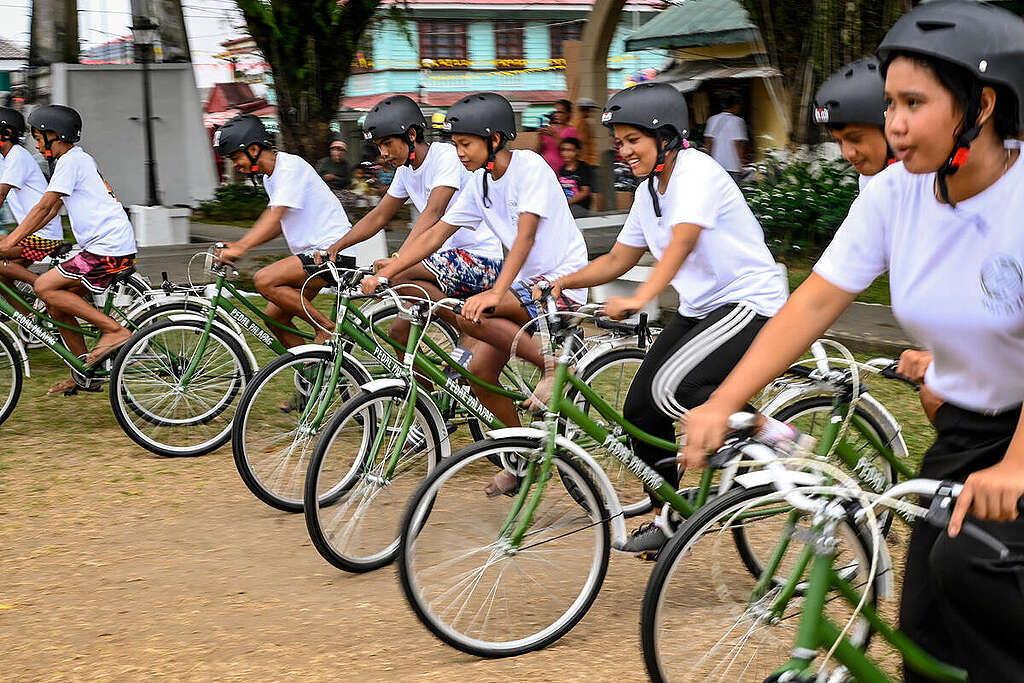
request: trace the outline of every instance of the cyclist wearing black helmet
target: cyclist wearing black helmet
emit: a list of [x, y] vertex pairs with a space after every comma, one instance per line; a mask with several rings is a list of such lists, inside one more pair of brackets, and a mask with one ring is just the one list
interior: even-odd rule
[[[490, 348], [476, 351], [471, 367], [477, 376], [495, 383], [519, 328], [538, 313], [533, 306], [524, 309], [522, 303], [532, 300], [532, 285], [541, 280], [553, 280], [586, 264], [586, 247], [554, 172], [541, 156], [529, 150], [507, 150], [506, 143], [516, 137], [515, 115], [508, 100], [494, 93], [479, 93], [460, 99], [449, 110], [443, 127], [451, 134], [460, 162], [474, 174], [444, 216], [413, 245], [406, 242], [397, 258], [379, 271], [378, 276], [364, 281], [364, 289], [374, 290], [381, 276], [389, 279], [433, 254], [461, 226], [490, 229], [509, 251], [493, 288], [468, 298], [459, 322], [463, 332], [486, 343]], [[478, 396], [507, 426], [520, 424], [512, 401], [480, 392]], [[543, 369], [544, 361], [538, 344], [525, 338], [517, 345], [517, 354]], [[586, 290], [571, 289], [558, 299], [562, 309], [574, 309], [586, 301]], [[537, 395], [544, 392], [542, 379]]]
[[[877, 51], [886, 79], [886, 137], [900, 162], [881, 172], [861, 194], [811, 275], [761, 334], [735, 370], [707, 403], [690, 412], [685, 459], [696, 466], [721, 441], [728, 417], [800, 355], [877, 276], [888, 270], [893, 310], [900, 323], [935, 357], [922, 374], [911, 378], [924, 381], [945, 402], [934, 416], [937, 439], [923, 457], [920, 476], [966, 482], [945, 533], [925, 523], [914, 526], [907, 555], [900, 612], [902, 629], [934, 656], [967, 670], [971, 681], [1019, 681], [1024, 667], [1020, 636], [1024, 628], [1023, 563], [1019, 554], [999, 561], [990, 550], [960, 532], [965, 514], [1018, 553], [1024, 548], [1024, 520], [1018, 518], [1016, 503], [1024, 491], [1024, 334], [1024, 164], [1006, 142], [1024, 130], [1024, 20], [991, 5], [961, 0], [940, 0], [917, 7], [894, 24]], [[921, 675], [905, 666], [906, 680], [921, 680]]]
[[[298, 156], [275, 150], [273, 139], [257, 116], [239, 115], [227, 122], [215, 134], [213, 144], [219, 156], [229, 159], [240, 173], [249, 174], [254, 183], [256, 176], [263, 175], [263, 183], [268, 195], [268, 206], [243, 238], [225, 246], [217, 256], [224, 262], [235, 262], [250, 249], [283, 234], [293, 256], [275, 262], [257, 271], [253, 278], [254, 285], [268, 302], [265, 313], [274, 320], [288, 326], [296, 315], [315, 324], [317, 343], [326, 342], [333, 325], [315, 306], [303, 305], [303, 295], [309, 302], [328, 282], [321, 276], [303, 288], [308, 276], [320, 270], [318, 252], [331, 246], [349, 230], [350, 223], [341, 204], [327, 185], [310, 164]], [[302, 344], [303, 338], [272, 326], [272, 332], [288, 348]], [[355, 264], [355, 250], [348, 250], [336, 259], [339, 264], [352, 269]]]
[[[427, 230], [440, 220], [463, 186], [472, 176], [462, 164], [452, 144], [436, 142], [428, 145], [424, 138], [425, 120], [419, 108], [410, 97], [392, 96], [379, 101], [367, 115], [363, 123], [364, 137], [377, 145], [386, 164], [396, 169], [394, 178], [380, 202], [341, 239], [329, 248], [330, 255], [368, 239], [384, 228], [405, 202], [410, 200], [421, 214], [398, 252], [418, 244]], [[391, 278], [390, 284], [413, 283], [424, 288], [433, 297], [442, 298], [446, 296], [465, 298], [492, 287], [501, 268], [503, 256], [501, 244], [488, 228], [460, 229], [447, 239], [438, 251]], [[383, 259], [374, 264], [378, 270], [394, 260], [397, 253], [389, 259]], [[391, 330], [403, 336], [396, 326], [407, 321], [396, 321]]]
[[[703, 402], [731, 370], [767, 319], [777, 311], [786, 298], [785, 284], [764, 241], [763, 231], [729, 174], [710, 157], [687, 144], [688, 111], [683, 95], [667, 84], [640, 84], [617, 93], [609, 100], [601, 121], [612, 129], [617, 148], [636, 176], [648, 178], [638, 187], [632, 208], [612, 250], [582, 269], [552, 282], [555, 291], [570, 287], [591, 287], [613, 281], [635, 266], [648, 250], [658, 261], [648, 281], [639, 286], [632, 297], [614, 297], [605, 303], [605, 313], [618, 319], [644, 308], [670, 284], [679, 292], [679, 311], [648, 352], [629, 389], [623, 415], [643, 430], [671, 441], [675, 437], [674, 424], [690, 408]], [[667, 539], [660, 527], [649, 523], [639, 528], [621, 551], [655, 554]], [[636, 440], [633, 451], [674, 483], [680, 475], [674, 462], [663, 463], [663, 452]]]
[[[46, 191], [13, 232], [0, 242], [0, 251], [6, 252], [26, 238], [41, 230], [57, 217], [62, 206], [66, 208], [74, 236], [83, 251], [37, 279], [34, 284], [35, 293], [47, 304], [48, 315], [65, 325], [74, 326], [77, 317], [95, 325], [103, 333], [87, 356], [85, 341], [80, 333], [62, 327], [60, 332], [68, 349], [86, 360], [87, 365], [96, 365], [112, 354], [130, 338], [131, 332], [92, 305], [91, 298], [82, 295], [104, 292], [117, 275], [134, 267], [136, 248], [133, 229], [123, 208], [99, 173], [94, 159], [75, 144], [81, 139], [82, 120], [77, 110], [61, 105], [47, 105], [34, 110], [27, 119], [38, 149], [49, 161], [53, 171]], [[75, 386], [75, 380], [70, 378], [51, 387], [48, 394], [58, 395]]]
[[884, 132], [886, 102], [884, 91], [884, 83], [877, 58], [867, 57], [845, 65], [833, 74], [824, 82], [815, 95], [813, 113], [814, 120], [826, 127], [832, 137], [840, 146], [842, 155], [860, 175], [860, 190], [864, 188], [871, 177], [882, 171], [892, 159]]
[[[24, 117], [16, 110], [0, 106], [0, 185], [0, 204], [7, 200], [17, 221], [21, 222], [32, 207], [36, 205], [46, 191], [47, 181], [32, 155], [20, 144], [26, 128]], [[26, 268], [30, 263], [42, 260], [63, 243], [63, 230], [59, 216], [55, 217], [37, 233], [29, 236], [0, 254], [0, 279], [10, 284], [13, 279], [33, 284], [39, 276]]]

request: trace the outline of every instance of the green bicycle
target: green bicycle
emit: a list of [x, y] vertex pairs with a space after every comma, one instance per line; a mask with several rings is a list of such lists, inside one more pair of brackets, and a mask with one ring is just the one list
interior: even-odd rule
[[[405, 314], [413, 325], [403, 364], [395, 364], [393, 378], [374, 381], [345, 403], [323, 431], [307, 468], [303, 500], [307, 526], [315, 547], [328, 562], [345, 571], [367, 572], [390, 563], [397, 552], [397, 532], [405, 501], [425, 474], [451, 453], [449, 436], [454, 430], [453, 417], [461, 414], [490, 431], [505, 427], [470, 391], [471, 385], [520, 402], [532, 388], [528, 380], [520, 382], [519, 389], [493, 386], [476, 377], [420, 333], [442, 306], [458, 312], [463, 302], [453, 298], [434, 303], [422, 299], [408, 307]], [[607, 396], [624, 395], [623, 376], [631, 378], [643, 358], [646, 333], [631, 325], [609, 325], [608, 333], [587, 341], [577, 336], [576, 371], [581, 382], [597, 387]], [[436, 363], [431, 356], [438, 356], [443, 363]], [[391, 292], [399, 306], [399, 297]]]
[[[90, 327], [63, 324], [47, 314], [44, 307], [37, 307], [35, 298], [19, 287], [0, 282], [0, 291], [4, 296], [0, 297], [0, 425], [11, 416], [20, 397], [25, 377], [30, 376], [30, 364], [24, 342], [39, 343], [61, 358], [70, 368], [77, 385], [69, 391], [99, 391], [109, 375], [109, 363], [105, 361], [97, 365], [89, 366], [65, 346], [59, 334], [60, 328], [76, 331], [88, 339], [98, 339], [100, 331]], [[118, 274], [97, 304], [104, 313], [129, 324], [127, 312], [134, 303], [150, 295], [148, 284], [131, 269]], [[73, 245], [67, 244], [51, 257], [54, 263], [67, 254]], [[16, 325], [16, 331], [1, 323], [10, 320]], [[11, 301], [18, 302], [17, 308]]]
[[[199, 297], [194, 287], [180, 288], [170, 285], [165, 287], [166, 298], [148, 306], [140, 314], [149, 323], [132, 337], [115, 358], [111, 372], [111, 406], [120, 425], [133, 441], [154, 453], [168, 457], [199, 456], [219, 448], [231, 438], [232, 423], [240, 397], [261, 363], [245, 341], [245, 332], [265, 348], [264, 356], [280, 357], [290, 352], [267, 328], [286, 331], [312, 343], [315, 334], [277, 322], [265, 315], [249, 294], [230, 282], [238, 272], [216, 260], [215, 251], [224, 245], [219, 245], [196, 255], [205, 257], [205, 271], [214, 278]], [[370, 376], [354, 357], [346, 358], [346, 368], [359, 385]], [[382, 322], [395, 314], [377, 310], [372, 317]], [[293, 351], [306, 351], [309, 345], [302, 345]]]
[[[647, 584], [640, 625], [645, 663], [653, 681], [731, 681], [776, 683], [809, 681], [891, 683], [895, 661], [885, 668], [866, 654], [872, 634], [878, 633], [915, 670], [934, 681], [966, 682], [966, 672], [942, 663], [921, 649], [879, 615], [878, 599], [892, 594], [891, 566], [883, 536], [883, 509], [909, 519], [921, 519], [940, 527], [947, 525], [960, 484], [913, 478], [881, 491], [864, 490], [855, 480], [837, 478], [836, 473], [805, 457], [786, 467], [772, 449], [741, 437], [713, 456], [720, 464], [737, 458], [767, 466], [737, 478], [739, 485], [698, 512], [665, 547]], [[747, 570], [732, 540], [740, 532], [772, 560], [757, 573]], [[981, 528], [967, 522], [961, 530], [991, 547], [995, 557], [1006, 558], [1010, 551]], [[916, 494], [932, 499], [928, 508], [902, 499]], [[734, 415], [730, 427], [742, 429], [750, 416]]]
[[[584, 616], [600, 590], [609, 560], [609, 552], [627, 539], [621, 504], [614, 487], [593, 453], [598, 444], [603, 454], [613, 458], [667, 504], [663, 515], [667, 533], [729, 487], [731, 474], [714, 486], [712, 471], [704, 471], [696, 488], [679, 492], [629, 449], [626, 435], [659, 447], [674, 461], [678, 445], [645, 433], [621, 417], [595, 390], [567, 371], [574, 338], [569, 335], [558, 363], [553, 396], [542, 427], [492, 430], [489, 440], [467, 446], [437, 467], [410, 499], [401, 527], [399, 570], [405, 596], [424, 625], [445, 643], [471, 654], [488, 657], [511, 656], [542, 648], [564, 635]], [[873, 431], [871, 416], [858, 404], [846, 403], [846, 395], [835, 392], [829, 410], [858, 417], [871, 441], [836, 450], [850, 471], [861, 461], [895, 461], [892, 443], [900, 442], [898, 429], [892, 435]], [[515, 496], [486, 500], [482, 490], [493, 474], [496, 461], [521, 481]], [[753, 573], [770, 560], [740, 532], [733, 539]], [[823, 452], [846, 443], [839, 420], [824, 421]], [[816, 386], [818, 371], [812, 371], [794, 381], [813, 384], [788, 394], [787, 402], [826, 391]], [[577, 401], [561, 397], [565, 387], [570, 387], [600, 415], [600, 422], [581, 411]], [[572, 439], [560, 434], [560, 421], [573, 424]], [[881, 481], [887, 470], [876, 470]]]

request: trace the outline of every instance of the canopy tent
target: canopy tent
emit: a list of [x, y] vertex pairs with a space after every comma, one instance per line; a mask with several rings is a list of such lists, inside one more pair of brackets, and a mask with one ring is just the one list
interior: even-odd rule
[[633, 51], [656, 48], [681, 48], [762, 41], [760, 33], [739, 0], [685, 0], [664, 10], [647, 22], [626, 40], [626, 51]]

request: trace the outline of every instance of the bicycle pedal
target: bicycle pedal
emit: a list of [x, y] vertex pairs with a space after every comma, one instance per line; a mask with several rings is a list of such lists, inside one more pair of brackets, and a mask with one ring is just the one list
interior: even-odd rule
[[657, 561], [660, 551], [660, 549], [658, 550], [644, 551], [640, 553], [635, 554], [634, 557], [643, 561], [653, 562]]

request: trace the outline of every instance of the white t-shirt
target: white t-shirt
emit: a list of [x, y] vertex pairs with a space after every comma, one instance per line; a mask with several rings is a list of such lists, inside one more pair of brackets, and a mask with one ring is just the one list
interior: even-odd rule
[[[0, 185], [9, 185], [12, 189], [8, 192], [7, 200], [17, 221], [21, 223], [30, 210], [38, 203], [47, 188], [47, 181], [40, 168], [29, 151], [20, 145], [14, 145], [5, 158], [0, 155]], [[34, 234], [44, 239], [63, 240], [63, 230], [60, 217], [58, 216]]]
[[[268, 207], [288, 207], [281, 221], [283, 234], [290, 250], [294, 255], [317, 249], [325, 249], [345, 235], [352, 226], [340, 202], [314, 168], [301, 157], [283, 152], [278, 152], [273, 173], [265, 176], [263, 183], [269, 198]], [[340, 253], [355, 256], [356, 250], [354, 246]]]
[[864, 190], [875, 176], [869, 176], [861, 174], [858, 176], [859, 192], [863, 192]]
[[831, 283], [849, 292], [859, 292], [888, 270], [893, 311], [903, 328], [935, 356], [925, 375], [925, 382], [942, 398], [961, 407], [978, 411], [1001, 411], [1024, 401], [1024, 220], [1024, 162], [1017, 160], [1004, 176], [980, 194], [960, 202], [955, 210], [934, 198], [934, 174], [911, 174], [898, 162], [877, 175], [856, 201], [814, 270]]
[[709, 118], [705, 128], [705, 137], [713, 137], [712, 155], [717, 162], [728, 171], [737, 172], [741, 170], [741, 164], [735, 143], [737, 141], [747, 140], [746, 125], [742, 118], [729, 112], [722, 112]]
[[[397, 168], [387, 193], [399, 199], [410, 198], [417, 210], [422, 212], [426, 206], [431, 192], [438, 187], [450, 187], [456, 190], [448, 206], [453, 206], [463, 185], [471, 179], [472, 175], [459, 160], [457, 152], [451, 144], [436, 142], [430, 145], [428, 152], [419, 168], [402, 165]], [[482, 226], [476, 229], [462, 228], [456, 232], [442, 245], [441, 250], [462, 249], [473, 254], [499, 260], [503, 258], [501, 243], [489, 229]]]
[[[514, 150], [507, 170], [498, 180], [488, 177], [489, 207], [483, 201], [482, 181], [485, 168], [478, 169], [464, 187], [457, 201], [450, 205], [442, 220], [448, 224], [473, 227], [486, 226], [494, 233], [506, 248], [511, 248], [518, 234], [519, 213], [532, 213], [540, 217], [533, 246], [517, 278], [523, 280], [541, 276], [551, 280], [578, 271], [588, 264], [588, 255], [582, 235], [572, 216], [563, 191], [554, 172], [542, 156], [528, 150]], [[576, 302], [585, 303], [587, 298], [586, 289], [563, 290], [565, 295]]]
[[733, 179], [706, 154], [692, 148], [679, 152], [666, 193], [658, 196], [662, 217], [656, 216], [645, 179], [636, 190], [633, 204], [617, 240], [630, 247], [645, 247], [659, 260], [672, 239], [674, 226], [683, 223], [695, 224], [703, 228], [696, 244], [671, 282], [679, 295], [679, 314], [688, 317], [702, 318], [724, 305], [744, 303], [761, 315], [772, 316], [780, 309], [787, 297], [787, 287], [764, 241], [763, 231]]
[[137, 253], [133, 228], [124, 209], [100, 174], [93, 158], [79, 147], [75, 146], [57, 159], [47, 190], [62, 194], [75, 239], [82, 249], [91, 253], [104, 256], [124, 256]]

